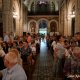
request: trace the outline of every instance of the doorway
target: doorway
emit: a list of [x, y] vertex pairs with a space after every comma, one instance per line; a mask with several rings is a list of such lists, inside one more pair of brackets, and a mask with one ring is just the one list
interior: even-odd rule
[[48, 25], [46, 20], [40, 20], [39, 25], [39, 33], [40, 35], [44, 35], [47, 36], [47, 31]]

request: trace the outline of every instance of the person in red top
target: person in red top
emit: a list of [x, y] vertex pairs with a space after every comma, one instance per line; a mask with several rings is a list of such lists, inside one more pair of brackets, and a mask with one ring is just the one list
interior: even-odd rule
[[27, 36], [27, 41], [30, 45], [32, 40], [30, 33], [27, 33], [28, 38]]

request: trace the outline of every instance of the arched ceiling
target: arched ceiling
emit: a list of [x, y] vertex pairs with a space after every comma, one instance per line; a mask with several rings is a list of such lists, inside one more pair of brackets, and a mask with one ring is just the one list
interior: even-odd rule
[[61, 0], [24, 0], [24, 3], [28, 8], [29, 11], [31, 9], [31, 5], [33, 2], [37, 2], [40, 1], [42, 3], [46, 1], [49, 2], [54, 2], [55, 6], [56, 6], [56, 10], [58, 10], [58, 2]]

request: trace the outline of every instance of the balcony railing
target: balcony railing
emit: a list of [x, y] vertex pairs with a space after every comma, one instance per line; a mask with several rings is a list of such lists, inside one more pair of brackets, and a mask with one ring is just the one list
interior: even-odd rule
[[54, 11], [52, 12], [28, 12], [28, 15], [59, 15], [59, 11]]

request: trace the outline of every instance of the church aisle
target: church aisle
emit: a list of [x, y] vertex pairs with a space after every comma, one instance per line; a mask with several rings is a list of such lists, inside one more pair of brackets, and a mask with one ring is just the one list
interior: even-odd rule
[[41, 45], [40, 48], [41, 46], [40, 53], [38, 56], [36, 63], [34, 72], [32, 76], [32, 80], [54, 80], [53, 77], [53, 58], [51, 54], [49, 52], [48, 54], [46, 43], [45, 41], [41, 41]]

